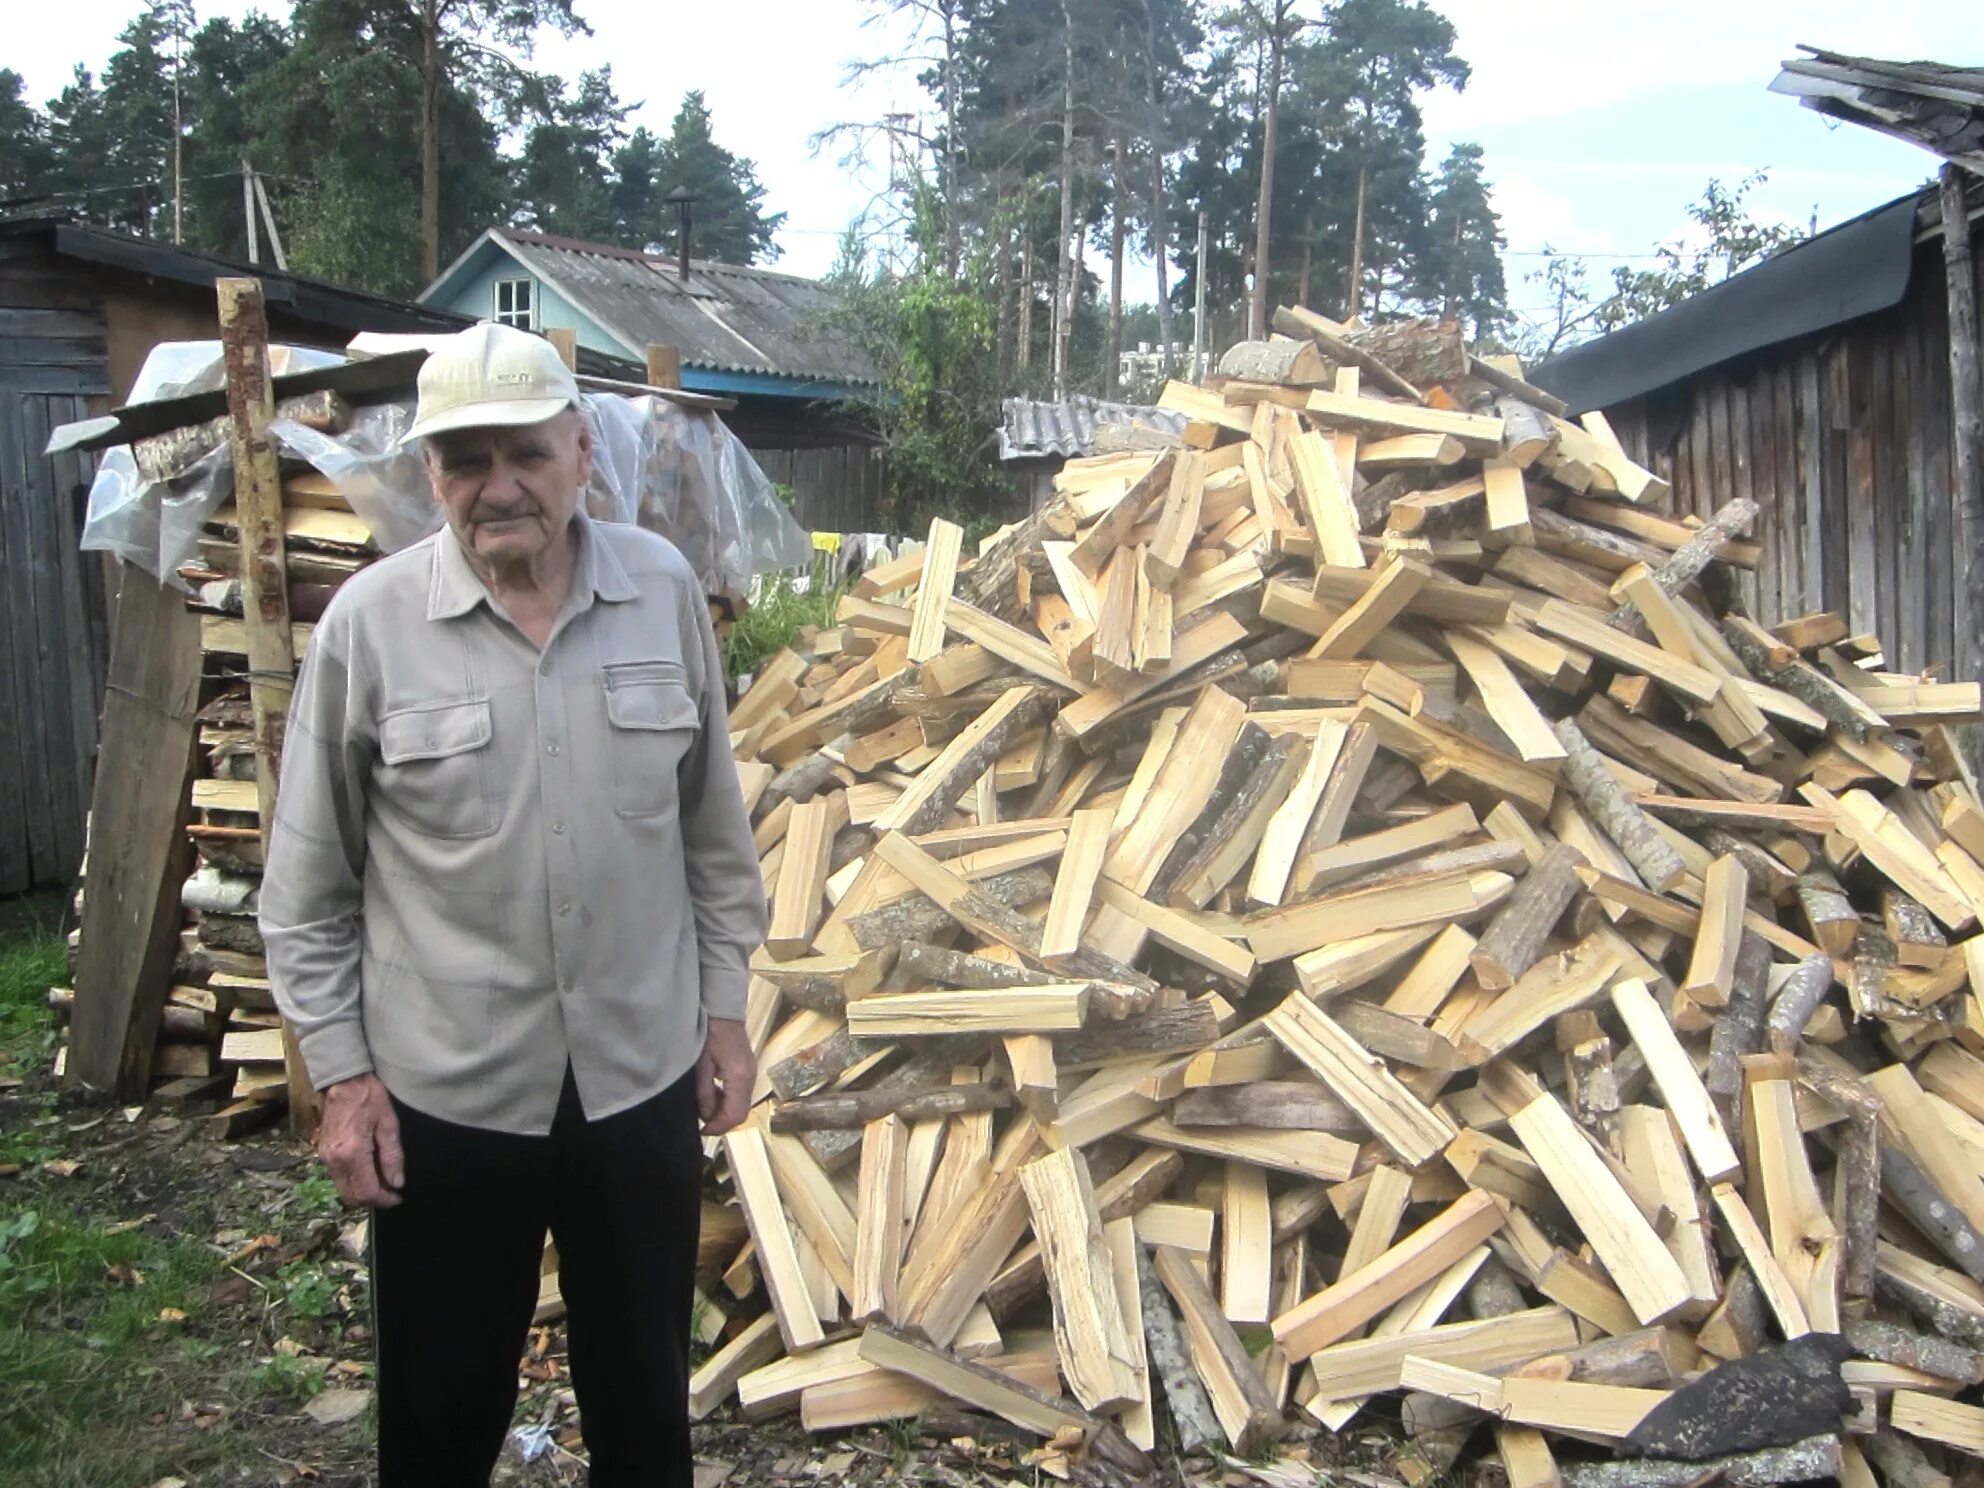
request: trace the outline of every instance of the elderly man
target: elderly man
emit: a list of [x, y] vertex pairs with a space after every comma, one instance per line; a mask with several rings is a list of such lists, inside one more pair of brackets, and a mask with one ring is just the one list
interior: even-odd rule
[[595, 1488], [691, 1483], [686, 1361], [702, 1155], [698, 1134], [725, 1131], [746, 1113], [755, 1069], [743, 1026], [747, 959], [765, 931], [760, 871], [728, 744], [722, 670], [703, 595], [685, 559], [666, 539], [632, 526], [592, 522], [579, 508], [593, 453], [575, 382], [547, 342], [516, 329], [485, 324], [457, 335], [422, 366], [414, 428], [447, 523], [436, 535], [367, 569], [343, 587], [319, 624], [295, 693], [260, 913], [273, 986], [326, 1106], [319, 1146], [346, 1201], [370, 1207], [383, 1488], [486, 1486], [510, 1424], [547, 1228], [557, 1247], [572, 1369]]

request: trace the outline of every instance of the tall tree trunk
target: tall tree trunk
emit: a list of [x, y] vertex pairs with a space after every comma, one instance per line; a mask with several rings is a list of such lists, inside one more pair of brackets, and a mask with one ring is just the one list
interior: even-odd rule
[[1033, 245], [1030, 226], [1022, 225], [1021, 234], [1017, 348], [1017, 369], [1024, 372], [1031, 364], [1035, 291], [1035, 275]]
[[1062, 321], [1065, 344], [1062, 351], [1062, 360], [1070, 392], [1073, 387], [1072, 346], [1084, 275], [1087, 235], [1082, 225], [1087, 221], [1087, 195], [1079, 187], [1074, 216], [1076, 226], [1073, 236], [1073, 252], [1067, 298]]
[[421, 245], [423, 284], [431, 284], [439, 275], [440, 188], [439, 143], [440, 29], [439, 0], [422, 0], [420, 20], [422, 51], [420, 68], [422, 85], [421, 132]]
[[1278, 131], [1278, 102], [1284, 42], [1282, 26], [1289, 0], [1273, 0], [1270, 23], [1268, 76], [1266, 80], [1261, 170], [1257, 203], [1256, 235], [1253, 253], [1253, 289], [1249, 299], [1247, 340], [1259, 340], [1265, 337], [1275, 165]]
[[1071, 0], [1061, 0], [1064, 27], [1064, 65], [1060, 159], [1058, 256], [1052, 327], [1052, 369], [1053, 397], [1064, 400], [1067, 395], [1068, 326], [1064, 318], [1071, 300], [1074, 168], [1074, 115], [1075, 111], [1073, 26]]
[[1346, 318], [1355, 318], [1360, 310], [1364, 261], [1363, 255], [1366, 226], [1366, 202], [1368, 189], [1369, 169], [1368, 164], [1360, 164], [1357, 181], [1353, 237], [1346, 302]]
[[[1939, 189], [1946, 272], [1954, 426], [1954, 476], [1957, 489], [1961, 558], [1957, 566], [1966, 603], [1959, 622], [1964, 639], [1960, 644], [1960, 662], [1967, 662], [1962, 675], [1975, 677], [1979, 646], [1984, 643], [1984, 370], [1980, 370], [1980, 325], [1976, 294], [1976, 274], [1965, 189], [1966, 173], [1954, 164], [1944, 166]], [[1983, 729], [1972, 728], [1967, 744], [1974, 766]]]
[[1117, 396], [1122, 342], [1123, 280], [1126, 231], [1126, 147], [1124, 137], [1119, 129], [1114, 140], [1114, 164], [1110, 258], [1110, 287], [1103, 387], [1104, 397], [1113, 401]]
[[1298, 282], [1297, 303], [1304, 306], [1308, 305], [1310, 297], [1314, 242], [1313, 213], [1305, 218], [1302, 247], [1302, 256]]
[[959, 160], [956, 53], [956, 4], [947, 0], [942, 9], [945, 37], [944, 70], [945, 114], [944, 224], [946, 277], [954, 281], [958, 274], [961, 253], [958, 217], [959, 185]]
[[1457, 320], [1459, 306], [1458, 295], [1458, 281], [1462, 232], [1460, 216], [1456, 213], [1453, 232], [1453, 256], [1448, 267], [1443, 319], [1450, 321]]
[[1147, 117], [1147, 142], [1150, 154], [1150, 182], [1149, 199], [1152, 255], [1154, 259], [1160, 344], [1160, 360], [1165, 377], [1170, 375], [1174, 328], [1168, 285], [1169, 232], [1165, 184], [1162, 116], [1158, 101], [1155, 24], [1152, 0], [1144, 0], [1145, 32], [1145, 101]]
[[1014, 235], [1011, 227], [1003, 228], [995, 261], [995, 303], [997, 308], [996, 337], [998, 367], [1002, 380], [1014, 364], [1013, 351], [1015, 319], [1013, 254], [1015, 250]]

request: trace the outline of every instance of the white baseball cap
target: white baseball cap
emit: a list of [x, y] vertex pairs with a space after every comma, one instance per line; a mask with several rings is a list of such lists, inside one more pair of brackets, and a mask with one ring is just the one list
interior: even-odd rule
[[530, 425], [546, 421], [579, 402], [578, 384], [548, 340], [519, 328], [483, 322], [446, 339], [419, 368], [416, 418], [402, 442], [463, 428]]

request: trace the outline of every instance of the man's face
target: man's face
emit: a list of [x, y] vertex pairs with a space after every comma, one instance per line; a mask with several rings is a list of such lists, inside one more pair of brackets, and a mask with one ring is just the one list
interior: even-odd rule
[[425, 440], [425, 456], [431, 482], [451, 527], [467, 551], [492, 564], [527, 562], [547, 550], [567, 529], [592, 468], [590, 427], [577, 411], [569, 409], [536, 425], [474, 428], [437, 434]]

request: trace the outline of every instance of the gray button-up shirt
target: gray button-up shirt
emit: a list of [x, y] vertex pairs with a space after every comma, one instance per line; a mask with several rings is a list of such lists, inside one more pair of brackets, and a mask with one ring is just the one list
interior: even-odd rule
[[272, 985], [318, 1087], [372, 1071], [407, 1105], [450, 1121], [519, 1134], [549, 1131], [568, 1061], [589, 1119], [633, 1106], [679, 1079], [701, 1054], [706, 1017], [742, 1018], [749, 957], [766, 930], [763, 883], [728, 741], [722, 670], [704, 598], [685, 559], [667, 540], [634, 526], [591, 522], [581, 513], [573, 589], [542, 654], [495, 606], [449, 528], [364, 570], [341, 589], [318, 625], [293, 698], [260, 913]]

